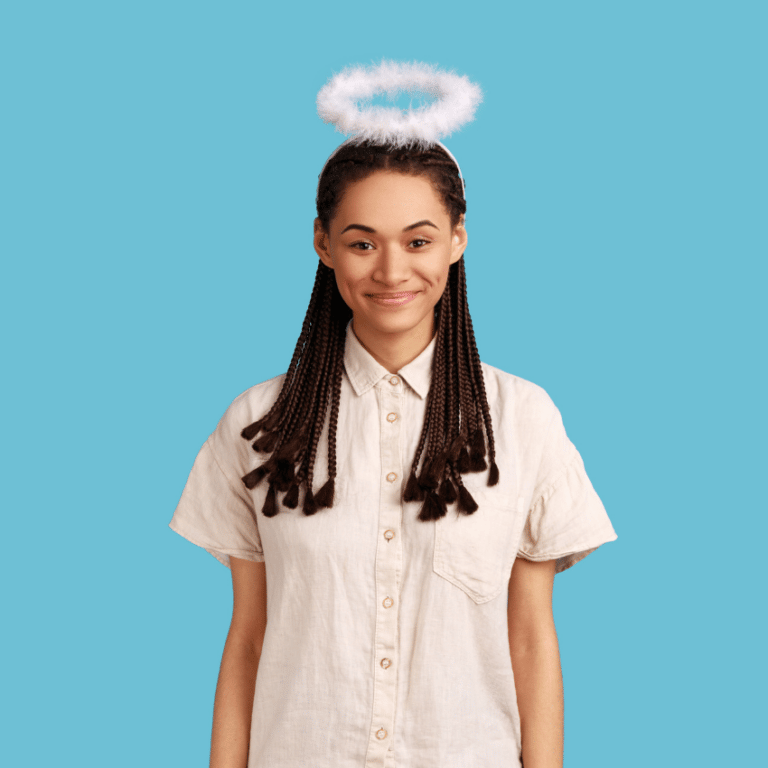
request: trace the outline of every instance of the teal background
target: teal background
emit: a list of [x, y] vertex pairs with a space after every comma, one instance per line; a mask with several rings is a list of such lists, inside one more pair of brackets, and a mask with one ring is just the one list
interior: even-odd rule
[[4, 3], [0, 16], [0, 188], [3, 355], [3, 756], [13, 766], [207, 766], [214, 692], [232, 605], [230, 571], [167, 528], [196, 453], [235, 395], [285, 370], [301, 324], [316, 267], [311, 241], [316, 175], [342, 137], [315, 115], [316, 92], [343, 65], [391, 59], [427, 61], [467, 75], [485, 90], [475, 121], [446, 140], [467, 179], [469, 247], [466, 254], [470, 303], [482, 359], [543, 386], [555, 401], [620, 537], [555, 579], [554, 602], [565, 685], [565, 766], [756, 765], [763, 753], [765, 608], [758, 546], [765, 538], [765, 308], [767, 181], [767, 5], [759, 2], [507, 2], [272, 5], [244, 2], [71, 2]]

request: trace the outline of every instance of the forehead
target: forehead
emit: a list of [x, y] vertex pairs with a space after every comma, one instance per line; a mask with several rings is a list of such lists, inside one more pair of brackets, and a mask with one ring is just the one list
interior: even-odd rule
[[387, 171], [377, 171], [364, 179], [348, 185], [337, 209], [332, 226], [343, 228], [351, 223], [363, 224], [378, 230], [388, 228], [399, 229], [421, 219], [430, 219], [440, 227], [449, 226], [449, 216], [440, 197], [427, 177]]

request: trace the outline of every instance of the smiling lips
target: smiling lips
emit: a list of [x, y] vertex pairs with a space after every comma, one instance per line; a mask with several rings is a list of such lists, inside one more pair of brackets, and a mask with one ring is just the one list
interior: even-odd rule
[[369, 298], [378, 304], [385, 306], [399, 306], [407, 303], [414, 299], [416, 295], [416, 292], [398, 292], [396, 293], [366, 294], [368, 298]]

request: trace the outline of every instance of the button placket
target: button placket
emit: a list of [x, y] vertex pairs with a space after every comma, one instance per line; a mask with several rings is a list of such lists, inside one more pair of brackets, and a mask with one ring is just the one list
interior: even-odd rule
[[382, 379], [377, 387], [381, 429], [380, 442], [381, 467], [380, 476], [379, 536], [376, 554], [375, 574], [376, 586], [376, 618], [374, 680], [373, 702], [369, 744], [365, 764], [366, 768], [385, 768], [388, 753], [391, 749], [394, 730], [397, 682], [397, 652], [400, 582], [402, 563], [402, 543], [399, 534], [402, 524], [401, 481], [403, 473], [400, 456], [402, 399], [404, 395], [402, 381], [399, 376], [391, 375]]

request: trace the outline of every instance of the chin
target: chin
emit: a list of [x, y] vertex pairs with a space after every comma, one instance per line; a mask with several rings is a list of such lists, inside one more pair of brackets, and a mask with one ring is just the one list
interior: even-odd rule
[[370, 314], [366, 314], [360, 317], [360, 321], [371, 329], [381, 333], [389, 334], [406, 333], [421, 325], [425, 321], [425, 316], [414, 316], [413, 313], [403, 311], [398, 313], [390, 313], [389, 316], [377, 313], [374, 317]]

